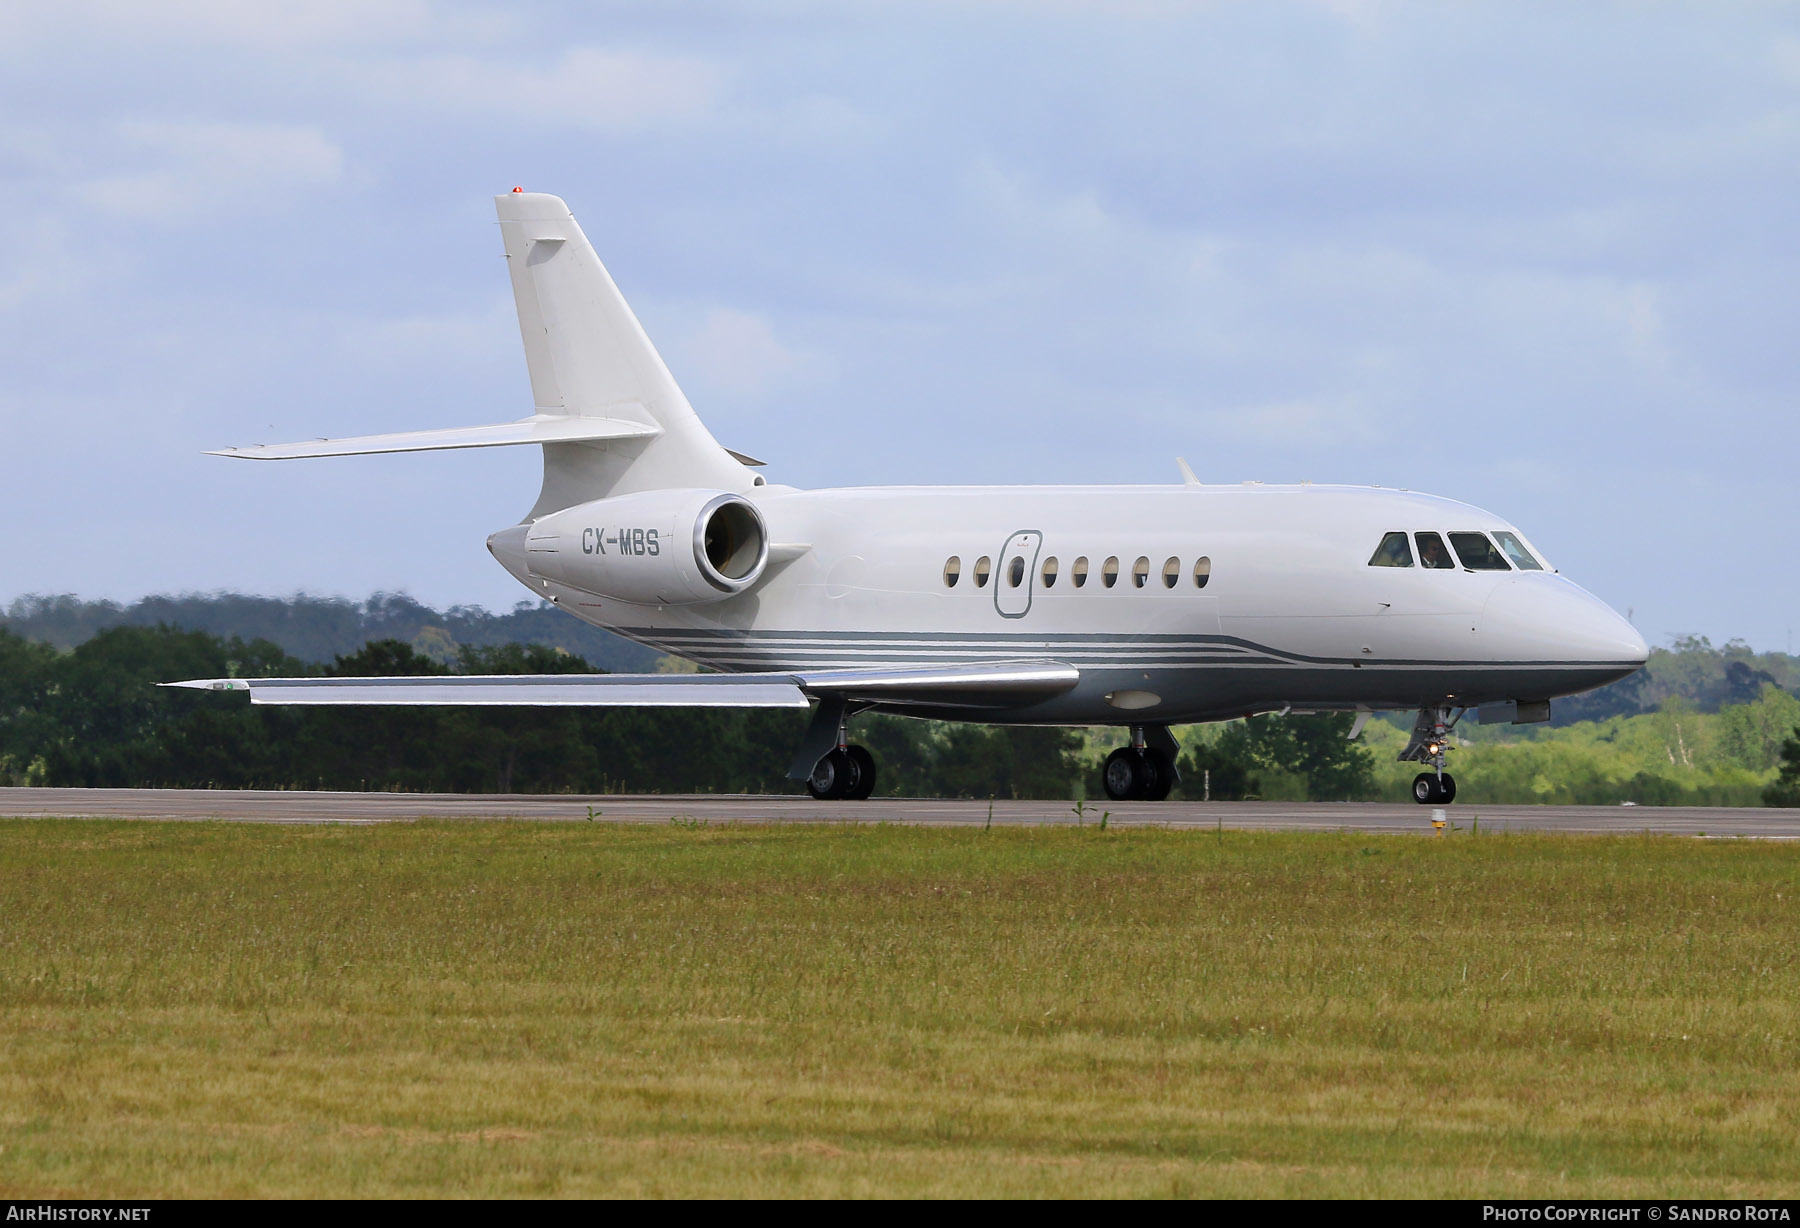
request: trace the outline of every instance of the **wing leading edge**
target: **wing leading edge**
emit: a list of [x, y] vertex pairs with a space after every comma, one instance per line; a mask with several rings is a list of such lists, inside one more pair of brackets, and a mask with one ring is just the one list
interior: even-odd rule
[[592, 443], [654, 437], [662, 432], [657, 426], [622, 418], [554, 416], [541, 413], [515, 422], [469, 427], [419, 431], [215, 450], [207, 454], [247, 459], [274, 460], [536, 444], [583, 442]]
[[213, 691], [248, 692], [253, 704], [429, 706], [544, 706], [599, 707], [626, 706], [807, 707], [811, 698], [997, 704], [1051, 697], [1071, 689], [1080, 678], [1077, 668], [1055, 661], [1021, 661], [948, 668], [862, 669], [703, 675], [616, 674], [224, 679], [187, 680], [159, 685]]

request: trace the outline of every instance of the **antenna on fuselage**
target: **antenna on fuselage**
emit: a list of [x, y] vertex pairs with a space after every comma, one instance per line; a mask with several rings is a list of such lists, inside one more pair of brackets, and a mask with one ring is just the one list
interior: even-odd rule
[[1176, 461], [1182, 474], [1184, 485], [1193, 486], [1203, 485], [1184, 458], [1177, 456]]

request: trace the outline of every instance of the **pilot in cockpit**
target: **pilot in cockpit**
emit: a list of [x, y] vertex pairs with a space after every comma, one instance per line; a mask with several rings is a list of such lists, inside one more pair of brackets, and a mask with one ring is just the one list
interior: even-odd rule
[[1419, 534], [1421, 565], [1426, 568], [1446, 569], [1455, 567], [1442, 541], [1436, 534]]

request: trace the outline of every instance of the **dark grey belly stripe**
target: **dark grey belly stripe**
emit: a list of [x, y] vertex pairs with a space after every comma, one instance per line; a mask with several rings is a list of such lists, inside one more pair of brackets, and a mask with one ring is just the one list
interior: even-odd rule
[[[1169, 634], [856, 632], [757, 631], [614, 627], [618, 634], [683, 655], [703, 657], [798, 660], [815, 669], [828, 663], [810, 658], [813, 653], [871, 651], [879, 647], [898, 654], [881, 663], [902, 666], [925, 659], [949, 664], [948, 652], [966, 654], [965, 663], [1012, 659], [1031, 653], [1049, 654], [1076, 666], [1143, 668], [1151, 664], [1147, 657], [1161, 658], [1173, 651], [1198, 654], [1240, 654], [1207, 659], [1209, 665], [1251, 666], [1302, 665], [1498, 670], [1529, 668], [1618, 668], [1619, 662], [1568, 660], [1495, 661], [1482, 659], [1437, 660], [1421, 658], [1309, 656], [1234, 637]], [[872, 657], [837, 657], [849, 666], [876, 664]]]

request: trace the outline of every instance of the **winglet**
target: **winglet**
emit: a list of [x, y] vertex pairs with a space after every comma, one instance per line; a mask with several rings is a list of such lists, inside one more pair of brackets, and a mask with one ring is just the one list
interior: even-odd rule
[[1203, 485], [1184, 458], [1177, 457], [1176, 462], [1182, 474], [1184, 485], [1193, 486]]

